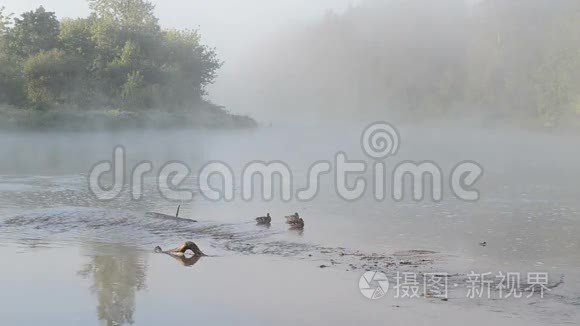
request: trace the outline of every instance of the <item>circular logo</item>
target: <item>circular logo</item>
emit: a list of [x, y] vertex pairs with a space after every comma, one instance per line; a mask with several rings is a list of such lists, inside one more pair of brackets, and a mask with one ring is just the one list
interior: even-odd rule
[[383, 298], [387, 293], [389, 289], [389, 282], [387, 276], [383, 272], [375, 271], [368, 271], [362, 275], [359, 281], [359, 288], [362, 294], [367, 298], [373, 300], [377, 300]]
[[380, 122], [371, 125], [365, 129], [362, 135], [361, 143], [364, 153], [374, 159], [384, 159], [397, 153], [400, 145], [400, 137], [396, 128], [385, 122]]

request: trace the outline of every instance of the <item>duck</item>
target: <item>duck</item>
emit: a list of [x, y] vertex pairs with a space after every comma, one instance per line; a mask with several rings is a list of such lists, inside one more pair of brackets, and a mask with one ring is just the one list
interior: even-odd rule
[[272, 219], [271, 218], [270, 213], [266, 213], [268, 214], [266, 216], [258, 217], [256, 219], [257, 224], [270, 224]]
[[178, 247], [167, 251], [161, 250], [163, 249], [159, 246], [156, 247], [155, 250], [156, 253], [164, 253], [173, 256], [184, 256], [187, 251], [189, 251], [193, 252], [194, 256], [199, 257], [206, 256], [195, 243], [191, 241], [188, 241]]
[[299, 218], [297, 219], [287, 223], [290, 224], [292, 230], [293, 229], [303, 229], [305, 225], [304, 220], [301, 218]]
[[286, 223], [288, 224], [292, 224], [300, 221], [301, 219], [298, 213], [297, 212], [292, 215], [286, 216]]

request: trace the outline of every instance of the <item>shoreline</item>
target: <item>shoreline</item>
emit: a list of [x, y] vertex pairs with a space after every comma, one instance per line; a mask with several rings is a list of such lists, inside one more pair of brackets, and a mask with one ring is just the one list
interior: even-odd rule
[[217, 106], [208, 106], [203, 109], [188, 111], [165, 111], [152, 109], [136, 111], [103, 108], [86, 111], [82, 111], [66, 108], [42, 111], [30, 109], [7, 107], [0, 107], [0, 131], [19, 131], [23, 132], [52, 131], [66, 132], [71, 131], [124, 131], [157, 130], [202, 129], [252, 129], [258, 127], [258, 123], [252, 117], [232, 114]]

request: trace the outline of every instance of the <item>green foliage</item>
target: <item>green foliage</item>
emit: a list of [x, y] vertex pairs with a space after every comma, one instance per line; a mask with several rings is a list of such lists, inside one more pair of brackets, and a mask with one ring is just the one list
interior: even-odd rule
[[133, 69], [137, 69], [139, 65], [140, 61], [140, 53], [141, 51], [139, 46], [136, 42], [129, 40], [125, 44], [118, 58], [113, 62], [120, 65], [126, 67]]
[[[139, 73], [140, 78], [142, 79], [140, 61], [141, 63], [141, 51], [139, 45], [133, 41], [127, 41], [123, 47], [123, 48], [118, 51], [119, 53], [117, 57], [107, 64], [106, 69], [103, 70], [104, 75], [102, 76], [113, 89], [109, 89], [110, 94], [113, 98], [115, 90], [121, 87], [125, 84], [128, 74], [135, 73]], [[141, 80], [142, 84], [145, 81]]]
[[88, 0], [90, 7], [98, 17], [104, 20], [112, 22], [119, 27], [125, 32], [134, 33], [154, 33], [159, 31], [158, 19], [154, 14], [155, 7], [151, 2], [142, 0]]
[[[216, 77], [216, 71], [221, 67], [222, 63], [217, 59], [217, 55], [215, 51], [199, 44], [200, 37], [197, 31], [188, 30], [184, 31], [179, 31], [174, 30], [164, 32], [162, 35], [163, 47], [162, 45], [163, 52], [160, 54], [164, 59], [165, 64], [160, 67], [165, 78], [171, 85], [168, 96], [173, 97], [183, 98], [187, 100], [193, 100], [187, 96], [199, 97], [205, 94], [204, 87], [214, 82]], [[193, 88], [189, 87], [194, 84]]]
[[135, 71], [128, 74], [126, 83], [123, 85], [121, 94], [123, 102], [123, 107], [131, 109], [143, 107], [144, 103], [144, 79], [139, 71]]
[[80, 56], [88, 60], [95, 58], [96, 45], [93, 39], [93, 29], [94, 21], [89, 18], [81, 18], [79, 19], [66, 19], [61, 21], [59, 38], [61, 46], [67, 53]]
[[0, 103], [10, 103], [16, 105], [22, 105], [25, 101], [25, 95], [23, 91], [24, 87], [24, 82], [22, 74], [20, 70], [20, 63], [16, 57], [0, 52]]
[[6, 14], [5, 11], [5, 7], [0, 7], [0, 35], [4, 35], [11, 22], [11, 14]]
[[44, 111], [65, 107], [88, 111], [96, 108], [117, 107], [129, 110], [158, 110], [194, 112], [206, 103], [204, 87], [213, 82], [221, 65], [214, 50], [200, 44], [198, 31], [162, 31], [154, 14], [154, 5], [145, 0], [88, 0], [92, 13], [87, 18], [67, 19], [59, 22], [54, 13], [46, 11], [43, 7], [24, 13], [11, 24], [9, 16], [0, 9], [0, 104], [33, 108]]
[[72, 85], [80, 73], [80, 69], [79, 65], [74, 58], [68, 57], [63, 50], [54, 49], [45, 52], [41, 52], [28, 58], [23, 65], [23, 69], [26, 86], [26, 93], [30, 105], [37, 109], [47, 109], [56, 104], [65, 103], [65, 93]]
[[39, 52], [57, 48], [59, 45], [58, 34], [59, 36], [59, 23], [54, 12], [47, 12], [42, 6], [34, 11], [26, 12], [19, 18], [14, 18], [14, 26], [7, 31], [6, 35], [7, 47], [13, 53], [23, 58], [33, 55]]

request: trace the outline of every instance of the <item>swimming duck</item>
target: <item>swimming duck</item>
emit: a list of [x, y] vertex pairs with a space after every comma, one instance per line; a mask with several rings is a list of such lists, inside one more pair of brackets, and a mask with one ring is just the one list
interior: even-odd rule
[[286, 223], [290, 224], [295, 223], [300, 221], [298, 220], [302, 220], [301, 219], [298, 213], [294, 213], [293, 215], [286, 216]]
[[155, 250], [156, 253], [163, 253], [168, 254], [174, 256], [184, 256], [185, 254], [188, 250], [192, 252], [196, 256], [206, 256], [199, 248], [194, 242], [188, 241], [182, 245], [176, 248], [167, 251], [163, 251], [161, 247], [159, 246], [156, 247]]
[[287, 223], [290, 224], [292, 230], [293, 229], [303, 229], [305, 225], [304, 220], [301, 218], [296, 219], [298, 220], [294, 220], [290, 222]]
[[266, 216], [258, 217], [256, 219], [257, 224], [270, 224], [272, 219], [271, 218], [270, 213], [266, 213], [268, 214]]

